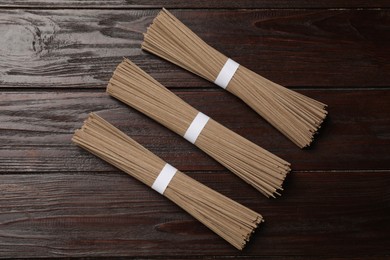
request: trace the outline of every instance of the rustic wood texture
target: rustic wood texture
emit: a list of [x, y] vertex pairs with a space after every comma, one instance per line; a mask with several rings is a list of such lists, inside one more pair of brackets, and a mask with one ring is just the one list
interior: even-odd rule
[[[174, 133], [129, 107], [103, 93], [81, 92], [41, 93], [31, 92], [25, 93], [5, 92], [0, 95], [0, 119], [3, 129], [0, 139], [3, 146], [0, 152], [0, 166], [3, 172], [27, 171], [43, 173], [58, 170], [66, 172], [79, 171], [81, 166], [90, 171], [103, 171], [107, 170], [100, 162], [71, 144], [70, 138], [75, 129], [79, 128], [90, 112], [95, 111], [151, 150], [180, 169], [185, 170], [222, 170], [221, 166], [201, 151]], [[300, 92], [329, 104], [330, 114], [312, 147], [302, 150], [298, 148], [237, 98], [222, 90], [208, 91], [177, 91], [175, 92], [187, 102], [234, 131], [292, 163], [294, 170], [302, 171], [309, 170], [358, 170], [363, 169], [388, 170], [390, 143], [390, 93], [386, 90], [356, 90], [306, 90]]]
[[[333, 10], [172, 10], [173, 13], [212, 46], [249, 68], [276, 82], [289, 87], [352, 87], [356, 86], [385, 87], [389, 85], [390, 57], [390, 12], [385, 10], [375, 11]], [[211, 84], [141, 50], [142, 35], [159, 10], [22, 10], [0, 10], [0, 45], [5, 47], [0, 49], [0, 75], [3, 88], [104, 88], [116, 65], [126, 56], [133, 60], [157, 79], [170, 87], [216, 87]]]
[[[353, 257], [380, 256], [388, 252], [388, 218], [389, 204], [388, 187], [390, 183], [389, 173], [367, 172], [344, 173], [340, 172], [332, 174], [319, 172], [294, 173], [288, 181], [289, 187], [282, 198], [271, 200], [259, 196], [257, 191], [248, 189], [247, 185], [227, 172], [213, 173], [198, 172], [190, 175], [200, 181], [244, 204], [262, 213], [266, 220], [244, 252], [240, 253], [172, 203], [147, 187], [121, 172], [112, 172], [107, 174], [84, 173], [75, 174], [55, 173], [48, 175], [29, 175], [21, 174], [0, 176], [0, 224], [0, 254], [4, 256], [46, 257], [89, 256], [125, 256], [129, 255], [154, 257], [159, 256], [186, 256], [191, 257], [208, 255], [277, 257], [288, 256], [315, 256], [320, 255], [330, 257], [345, 255]], [[368, 185], [372, 190], [361, 193]]]
[[186, 1], [178, 0], [106, 0], [102, 1], [90, 0], [85, 0], [81, 1], [73, 0], [68, 1], [62, 0], [19, 0], [15, 1], [11, 0], [4, 0], [0, 2], [0, 7], [17, 8], [48, 8], [52, 9], [67, 8], [76, 8], [113, 9], [136, 8], [173, 8], [253, 8], [251, 9], [260, 8], [345, 8], [367, 8], [390, 7], [390, 3], [385, 0], [373, 0], [369, 1], [359, 0], [342, 0], [315, 1], [301, 0], [297, 1], [281, 0], [275, 0], [271, 1], [263, 0], [216, 0], [212, 1], [208, 0]]
[[[14, 1], [4, 0], [0, 5], [0, 258], [85, 257], [111, 257], [139, 259], [291, 259], [388, 259], [390, 252], [390, 21], [389, 1], [266, 1], [262, 0], [252, 1], [127, 1], [123, 0], [87, 1]], [[142, 35], [162, 5], [172, 9], [173, 13], [211, 45], [260, 74], [329, 105], [329, 115], [312, 147], [300, 150], [239, 100], [227, 92], [156, 57], [140, 50]], [[127, 56], [193, 106], [250, 140], [291, 162], [293, 171], [287, 179], [281, 198], [267, 199], [195, 147], [162, 126], [107, 95], [104, 90], [112, 72], [123, 56]], [[71, 143], [70, 138], [90, 112], [96, 112], [171, 164], [203, 183], [262, 214], [266, 220], [243, 252], [239, 252], [175, 205], [147, 187]]]

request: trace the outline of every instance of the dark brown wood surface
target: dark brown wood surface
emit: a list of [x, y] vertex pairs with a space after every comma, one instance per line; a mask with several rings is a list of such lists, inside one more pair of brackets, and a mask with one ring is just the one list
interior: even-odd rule
[[[290, 87], [386, 87], [390, 85], [389, 71], [390, 19], [388, 10], [173, 10], [172, 12], [211, 45], [245, 66], [278, 83]], [[144, 32], [159, 10], [18, 10], [8, 9], [1, 12], [0, 32], [3, 34], [0, 40], [3, 47], [0, 51], [2, 61], [0, 65], [2, 88], [104, 88], [115, 67], [125, 55], [130, 58], [164, 84], [172, 88], [216, 87], [166, 62], [140, 50]]]
[[52, 9], [69, 8], [76, 9], [83, 8], [106, 9], [126, 9], [138, 8], [143, 9], [164, 8], [209, 8], [253, 8], [270, 8], [274, 9], [285, 8], [344, 8], [381, 8], [390, 7], [389, 1], [385, 0], [373, 0], [369, 1], [359, 0], [337, 0], [319, 1], [299, 0], [295, 1], [285, 0], [275, 0], [271, 1], [265, 0], [216, 0], [212, 1], [208, 0], [186, 1], [178, 0], [104, 0], [100, 1], [94, 0], [84, 0], [82, 1], [72, 0], [4, 0], [0, 2], [0, 7], [15, 8], [48, 8]]
[[[0, 258], [83, 257], [125, 257], [137, 259], [349, 259], [387, 259], [390, 255], [390, 15], [389, 1], [120, 1], [0, 1]], [[312, 147], [301, 151], [238, 99], [227, 92], [156, 57], [140, 50], [142, 34], [162, 6], [170, 7], [177, 16], [211, 45], [260, 74], [329, 105], [329, 115]], [[127, 56], [193, 106], [250, 140], [291, 162], [293, 170], [286, 181], [281, 198], [267, 199], [185, 140], [140, 113], [109, 97], [104, 90], [113, 70], [123, 56]], [[72, 134], [93, 110], [165, 160], [204, 184], [261, 213], [266, 219], [245, 249], [239, 252], [175, 205], [147, 187], [71, 143]]]

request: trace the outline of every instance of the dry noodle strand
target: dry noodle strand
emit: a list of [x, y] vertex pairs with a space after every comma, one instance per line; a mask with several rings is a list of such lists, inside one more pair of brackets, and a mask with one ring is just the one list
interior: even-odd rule
[[[242, 250], [258, 225], [263, 219], [261, 215], [211, 189], [182, 173], [178, 170], [167, 187], [163, 195], [175, 203], [238, 249]], [[138, 180], [151, 187], [153, 183], [166, 163], [161, 159], [100, 117], [92, 113], [85, 122], [81, 129], [76, 131], [72, 139], [73, 142], [120, 169]]]
[[[282, 190], [282, 184], [287, 174], [290, 170], [290, 164], [273, 154], [258, 146], [223, 126], [212, 119], [209, 120], [196, 140], [194, 144], [234, 173], [268, 197], [274, 197], [275, 194], [279, 194], [277, 190]], [[150, 117], [180, 135], [183, 136], [195, 117], [199, 112], [180, 98], [170, 91], [126, 58], [115, 70], [107, 88], [109, 94]]]
[[[228, 85], [226, 89], [241, 99], [299, 147], [303, 148], [310, 145], [316, 133], [327, 114], [326, 105], [320, 102], [288, 89], [277, 84], [259, 75], [240, 65]], [[207, 44], [168, 11], [164, 8], [154, 20], [145, 33], [142, 48], [210, 81], [214, 82], [228, 58]]]

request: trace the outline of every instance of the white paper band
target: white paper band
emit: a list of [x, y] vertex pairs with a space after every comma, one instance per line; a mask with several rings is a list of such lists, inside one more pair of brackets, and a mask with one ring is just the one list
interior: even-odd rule
[[210, 118], [206, 115], [200, 112], [199, 112], [192, 122], [184, 135], [184, 138], [190, 142], [194, 144], [198, 137], [201, 132], [207, 123], [209, 119]]
[[167, 163], [160, 172], [153, 184], [152, 187], [152, 188], [161, 194], [163, 194], [165, 191], [167, 187], [177, 171], [177, 169], [169, 164]]
[[229, 83], [239, 66], [239, 64], [231, 59], [229, 57], [228, 59], [222, 68], [214, 82], [216, 84], [224, 89], [228, 86]]

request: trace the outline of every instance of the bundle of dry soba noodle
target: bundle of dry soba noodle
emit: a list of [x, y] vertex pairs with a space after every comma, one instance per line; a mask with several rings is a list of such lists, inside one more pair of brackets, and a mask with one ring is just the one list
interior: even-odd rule
[[218, 85], [237, 96], [269, 122], [298, 146], [302, 148], [310, 145], [316, 132], [327, 115], [326, 105], [320, 102], [277, 84], [259, 75], [230, 59], [206, 43], [167, 10], [163, 9], [154, 20], [144, 36], [142, 48], [167, 60]]
[[230, 130], [197, 110], [162, 85], [128, 59], [124, 59], [115, 70], [107, 88], [107, 92], [112, 96], [120, 100], [150, 117], [178, 134], [194, 144], [245, 181], [250, 184], [268, 197], [279, 194], [277, 190], [282, 190], [282, 184], [287, 174], [290, 170], [289, 163]]
[[72, 138], [73, 142], [132, 176], [138, 180], [151, 187], [175, 203], [201, 222], [238, 249], [243, 249], [255, 229], [263, 219], [261, 215], [205, 186], [174, 168], [106, 121], [95, 114], [91, 114], [80, 130], [77, 130]]

